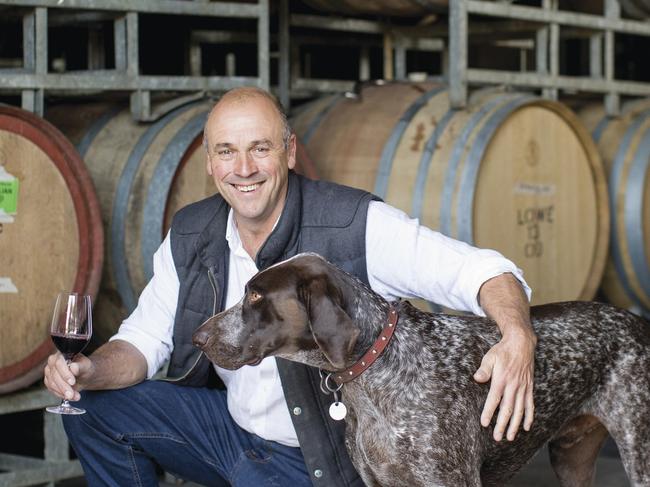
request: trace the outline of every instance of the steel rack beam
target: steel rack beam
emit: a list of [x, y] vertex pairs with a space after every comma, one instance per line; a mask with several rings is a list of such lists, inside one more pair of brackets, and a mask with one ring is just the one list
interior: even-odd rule
[[264, 7], [260, 4], [249, 4], [229, 2], [205, 2], [177, 0], [50, 0], [2, 0], [3, 6], [26, 7], [38, 7], [64, 9], [103, 11], [134, 12], [152, 14], [187, 15], [194, 16], [255, 18], [263, 15]]

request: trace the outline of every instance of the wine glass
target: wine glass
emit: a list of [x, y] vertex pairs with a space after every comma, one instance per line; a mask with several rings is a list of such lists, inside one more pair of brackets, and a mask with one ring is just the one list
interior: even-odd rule
[[[53, 314], [50, 333], [55, 346], [63, 355], [68, 364], [87, 346], [92, 334], [92, 315], [91, 296], [82, 294], [65, 292], [58, 294]], [[70, 405], [67, 399], [64, 399], [60, 405], [47, 407], [46, 410], [53, 413], [78, 415], [87, 412], [83, 409]]]

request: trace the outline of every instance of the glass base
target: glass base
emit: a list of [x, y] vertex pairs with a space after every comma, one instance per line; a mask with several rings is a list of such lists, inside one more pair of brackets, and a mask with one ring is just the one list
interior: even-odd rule
[[85, 409], [72, 406], [66, 401], [61, 404], [57, 406], [51, 406], [46, 408], [46, 411], [57, 414], [78, 415], [86, 413]]

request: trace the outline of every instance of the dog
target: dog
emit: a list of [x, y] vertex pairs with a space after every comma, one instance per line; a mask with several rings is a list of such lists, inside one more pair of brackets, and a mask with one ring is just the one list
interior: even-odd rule
[[[257, 363], [266, 356], [277, 356], [329, 371], [325, 381], [330, 392], [342, 384], [343, 403], [347, 406], [346, 446], [355, 467], [367, 486], [502, 486], [547, 442], [552, 465], [563, 486], [591, 486], [598, 452], [609, 432], [617, 444], [625, 470], [633, 486], [650, 486], [650, 324], [629, 312], [597, 302], [566, 302], [531, 307], [531, 320], [538, 338], [534, 380], [535, 419], [531, 431], [520, 431], [513, 442], [492, 440], [494, 422], [485, 429], [478, 422], [489, 386], [472, 380], [485, 353], [501, 338], [494, 322], [487, 318], [426, 313], [403, 301], [391, 304], [353, 277], [314, 254], [301, 254], [260, 272], [249, 281], [242, 301], [208, 320], [194, 332], [195, 342], [214, 363], [229, 370]], [[385, 351], [372, 354], [382, 341], [381, 336], [387, 334]], [[360, 371], [374, 355], [380, 356], [370, 366]], [[342, 374], [355, 375], [348, 381]]]

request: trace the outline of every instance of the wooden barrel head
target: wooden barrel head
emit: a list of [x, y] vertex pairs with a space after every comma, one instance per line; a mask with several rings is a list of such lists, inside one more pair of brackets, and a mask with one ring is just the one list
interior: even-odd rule
[[640, 99], [626, 104], [618, 117], [606, 117], [602, 105], [587, 106], [579, 114], [591, 130], [607, 171], [612, 224], [609, 257], [601, 286], [606, 298], [616, 305], [650, 315], [650, 104], [650, 99]]
[[587, 134], [560, 104], [535, 101], [523, 105], [504, 120], [494, 134], [481, 160], [472, 209], [474, 242], [480, 247], [497, 248], [521, 267], [527, 279], [538, 284], [534, 292], [536, 303], [555, 301], [565, 296], [577, 299], [588, 299], [594, 296], [603, 270], [608, 230], [605, 180], [599, 159]]
[[16, 178], [19, 184], [16, 212], [12, 215], [4, 215], [0, 237], [0, 366], [0, 392], [6, 392], [25, 385], [42, 375], [42, 362], [53, 349], [49, 336], [49, 328], [55, 297], [59, 291], [73, 291], [96, 294], [101, 270], [103, 238], [98, 204], [92, 184], [80, 158], [70, 143], [48, 123], [30, 113], [12, 107], [0, 107], [0, 164], [2, 168], [0, 179]]

